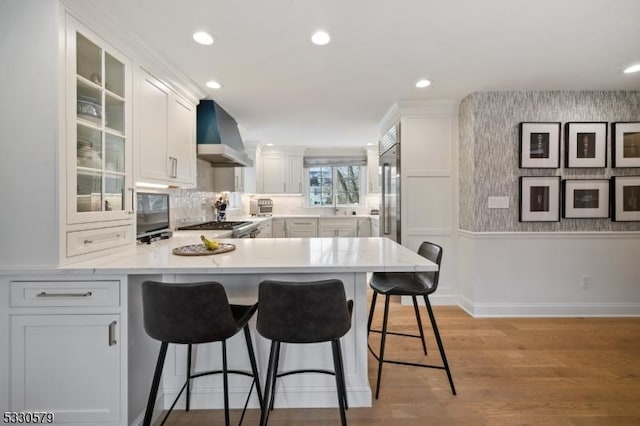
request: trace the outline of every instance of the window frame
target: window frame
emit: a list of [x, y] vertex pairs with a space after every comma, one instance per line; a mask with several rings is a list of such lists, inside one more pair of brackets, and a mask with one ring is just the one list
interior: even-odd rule
[[[306, 202], [306, 206], [310, 208], [337, 208], [360, 207], [364, 206], [366, 193], [362, 190], [366, 188], [366, 183], [362, 179], [366, 179], [367, 173], [366, 166], [357, 165], [348, 167], [357, 167], [358, 171], [358, 203], [350, 204], [337, 204], [337, 169], [345, 166], [327, 165], [318, 164], [313, 166], [303, 168], [305, 179], [304, 185]], [[310, 183], [311, 179], [311, 170], [319, 168], [331, 168], [332, 190], [331, 198], [333, 202], [330, 204], [312, 204], [311, 187]]]

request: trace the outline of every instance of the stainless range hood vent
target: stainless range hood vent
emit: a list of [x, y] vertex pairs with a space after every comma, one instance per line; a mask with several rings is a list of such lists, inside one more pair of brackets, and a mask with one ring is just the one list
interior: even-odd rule
[[238, 129], [236, 121], [221, 107], [217, 103], [212, 100], [201, 100], [197, 108], [197, 157], [209, 162], [214, 166], [219, 167], [249, 167], [253, 166], [252, 160], [246, 155], [244, 145]]

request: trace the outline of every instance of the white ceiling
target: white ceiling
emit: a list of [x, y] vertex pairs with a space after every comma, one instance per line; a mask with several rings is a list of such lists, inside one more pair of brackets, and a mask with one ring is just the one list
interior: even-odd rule
[[[640, 90], [640, 73], [625, 75], [621, 71], [628, 65], [640, 62], [640, 0], [230, 0], [93, 0], [95, 7], [109, 14], [183, 72], [235, 117], [246, 140], [264, 144], [320, 146], [362, 146], [377, 139], [381, 120], [394, 101], [416, 99], [461, 99], [475, 91], [506, 90]], [[333, 35], [331, 44], [320, 47], [309, 43], [310, 34], [321, 27]], [[217, 41], [209, 47], [193, 43], [192, 32], [206, 29]], [[421, 78], [429, 78], [434, 82], [428, 89], [416, 89], [415, 82]], [[207, 80], [216, 80], [224, 86], [215, 91], [204, 86]]]

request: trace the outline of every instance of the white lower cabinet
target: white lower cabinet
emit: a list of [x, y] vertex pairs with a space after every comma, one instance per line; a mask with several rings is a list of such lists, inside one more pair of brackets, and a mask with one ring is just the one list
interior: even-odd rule
[[318, 231], [318, 237], [355, 237], [357, 232], [355, 219], [349, 218], [342, 218], [338, 219], [330, 218], [321, 218], [319, 222]]
[[314, 218], [315, 219], [285, 219], [285, 234], [287, 238], [308, 237], [314, 237], [318, 236], [318, 220]]
[[269, 219], [259, 223], [258, 227], [259, 233], [256, 238], [271, 238], [273, 237], [272, 228], [272, 221], [273, 220]]
[[371, 231], [371, 220], [368, 218], [358, 218], [357, 221], [357, 236], [360, 237], [370, 237], [372, 236]]
[[126, 424], [127, 412], [126, 354], [126, 330], [122, 326], [122, 320], [120, 283], [125, 279], [90, 279], [78, 277], [72, 280], [0, 279], [0, 284], [9, 287], [6, 307], [0, 310], [7, 324], [9, 349], [8, 401], [10, 412], [51, 412], [56, 425], [107, 425], [112, 426]]
[[285, 232], [285, 219], [281, 218], [273, 218], [271, 222], [272, 222], [272, 237], [275, 238], [282, 238], [286, 237]]
[[121, 375], [119, 331], [120, 315], [14, 315], [11, 319], [11, 406], [12, 411], [26, 411], [53, 412], [56, 424], [74, 423], [78, 424], [103, 423], [118, 423], [120, 416]]

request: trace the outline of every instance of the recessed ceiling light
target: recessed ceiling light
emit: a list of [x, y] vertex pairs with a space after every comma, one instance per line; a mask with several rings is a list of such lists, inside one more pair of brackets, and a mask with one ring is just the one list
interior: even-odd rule
[[215, 81], [208, 81], [207, 83], [206, 81], [206, 86], [212, 89], [219, 89], [222, 87], [221, 84]]
[[375, 144], [372, 142], [366, 144], [369, 146], [373, 146]]
[[624, 70], [624, 73], [628, 74], [631, 73], [639, 72], [640, 70], [640, 64], [635, 64], [631, 66], [630, 66]]
[[274, 146], [274, 144], [272, 143], [267, 143], [266, 146]]
[[312, 35], [311, 39], [314, 44], [319, 45], [325, 45], [329, 43], [331, 39], [330, 35], [327, 32], [323, 31], [317, 31]]
[[425, 88], [431, 85], [431, 81], [426, 79], [421, 79], [416, 83], [416, 87], [419, 88]]
[[210, 45], [214, 43], [214, 40], [212, 36], [206, 32], [202, 31], [198, 31], [193, 34], [193, 39], [197, 42], [204, 45]]

